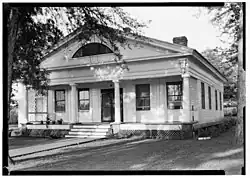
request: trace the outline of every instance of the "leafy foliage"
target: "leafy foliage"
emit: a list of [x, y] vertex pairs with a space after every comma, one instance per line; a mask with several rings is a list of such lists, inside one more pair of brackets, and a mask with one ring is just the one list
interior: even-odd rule
[[220, 51], [222, 51], [222, 49], [217, 48], [215, 49], [208, 49], [202, 52], [202, 55], [206, 57], [228, 80], [228, 83], [225, 84], [224, 89], [224, 99], [227, 100], [232, 99], [236, 99], [237, 91], [236, 85], [237, 81], [237, 63], [234, 63], [227, 60], [227, 56], [222, 54]]
[[237, 95], [238, 67], [238, 47], [239, 41], [241, 37], [241, 20], [240, 15], [242, 11], [243, 6], [241, 2], [225, 3], [225, 5], [220, 7], [208, 7], [209, 13], [213, 18], [212, 19], [213, 24], [220, 29], [221, 33], [221, 41], [228, 44], [227, 48], [218, 47], [214, 49], [210, 49], [203, 51], [203, 55], [208, 58], [213, 65], [223, 74], [226, 76], [229, 81], [225, 86], [224, 91], [224, 100], [231, 99], [235, 99]]
[[237, 119], [237, 123], [235, 131], [235, 143], [241, 144], [244, 143], [243, 130], [244, 126], [243, 123], [244, 113], [243, 111], [246, 103], [245, 98], [245, 72], [243, 62], [243, 6], [243, 2], [236, 2], [232, 3], [225, 3], [224, 7], [213, 8], [209, 8], [210, 12], [213, 12], [214, 17], [212, 21], [220, 28], [223, 34], [227, 34], [228, 38], [226, 39], [229, 44], [229, 48], [224, 50], [223, 52], [226, 58], [226, 62], [231, 63], [235, 65], [237, 62]]
[[240, 34], [241, 30], [240, 25], [241, 21], [240, 16], [243, 6], [241, 2], [236, 2], [230, 3], [232, 2], [228, 3], [225, 3], [225, 5], [220, 7], [209, 7], [209, 13], [214, 16], [213, 17], [212, 22], [220, 29], [221, 33], [221, 35], [226, 35], [227, 39], [223, 42], [229, 43], [229, 48], [225, 50], [224, 48], [223, 53], [222, 55], [224, 55], [228, 57], [228, 61], [233, 62], [237, 62], [238, 47], [238, 43], [240, 39]]
[[[39, 67], [44, 55], [50, 52], [52, 48], [63, 36], [62, 27], [66, 29], [66, 34], [71, 32], [76, 33], [80, 32], [78, 40], [83, 41], [87, 41], [95, 34], [102, 42], [110, 44], [114, 50], [118, 60], [114, 58], [121, 68], [127, 67], [121, 59], [121, 56], [118, 48], [116, 45], [116, 41], [123, 45], [126, 45], [126, 36], [130, 35], [130, 36], [142, 38], [140, 34], [142, 28], [146, 26], [146, 24], [142, 23], [131, 17], [119, 7], [102, 8], [98, 7], [20, 7], [5, 6], [5, 8], [8, 12], [9, 20], [10, 22], [14, 12], [18, 14], [18, 30], [13, 55], [13, 68], [12, 81], [22, 80], [25, 85], [29, 85], [33, 88], [42, 91], [47, 88], [48, 78], [48, 71]], [[12, 28], [10, 25], [8, 28]]]

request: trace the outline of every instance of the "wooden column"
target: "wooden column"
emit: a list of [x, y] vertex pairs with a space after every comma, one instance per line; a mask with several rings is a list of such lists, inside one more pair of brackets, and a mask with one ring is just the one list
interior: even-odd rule
[[190, 100], [190, 75], [188, 74], [184, 74], [182, 75], [183, 79], [183, 109], [185, 117], [184, 123], [185, 122], [190, 122], [191, 120], [191, 115]]
[[76, 93], [77, 95], [76, 90], [76, 84], [72, 83], [74, 84], [70, 84], [71, 88], [71, 108], [70, 106], [71, 111], [70, 114], [71, 112], [71, 117], [70, 122], [74, 123], [77, 122], [77, 98]]
[[26, 87], [23, 83], [19, 82], [18, 85], [18, 127], [20, 127], [23, 125], [21, 124], [26, 124], [28, 121], [28, 91]]
[[120, 130], [121, 117], [120, 112], [120, 91], [119, 80], [113, 80], [114, 84], [115, 96], [115, 122], [111, 123], [111, 126], [113, 134], [118, 133]]
[[121, 110], [120, 105], [120, 89], [119, 80], [115, 80], [112, 82], [114, 82], [115, 98], [115, 123], [120, 123], [121, 121], [121, 119], [120, 108]]

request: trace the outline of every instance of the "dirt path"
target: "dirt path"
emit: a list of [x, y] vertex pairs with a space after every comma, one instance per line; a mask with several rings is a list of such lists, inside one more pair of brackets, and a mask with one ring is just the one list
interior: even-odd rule
[[20, 162], [12, 169], [17, 170], [198, 170], [225, 170], [227, 174], [240, 174], [240, 170], [243, 165], [243, 147], [236, 146], [232, 146], [231, 142], [232, 136], [232, 132], [227, 132], [216, 138], [209, 140], [202, 141], [192, 140], [160, 140], [152, 139], [130, 142], [125, 144], [109, 146], [101, 148], [84, 149], [84, 145], [72, 148], [63, 149], [58, 153], [43, 157], [38, 159], [34, 159]]

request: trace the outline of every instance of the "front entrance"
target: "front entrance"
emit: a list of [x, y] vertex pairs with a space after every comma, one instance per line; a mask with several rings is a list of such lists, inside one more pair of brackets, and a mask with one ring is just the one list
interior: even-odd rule
[[[104, 122], [114, 122], [115, 116], [115, 112], [114, 93], [114, 89], [101, 89], [101, 121]], [[121, 122], [123, 122], [123, 92], [122, 88], [120, 88], [120, 92], [121, 112]]]

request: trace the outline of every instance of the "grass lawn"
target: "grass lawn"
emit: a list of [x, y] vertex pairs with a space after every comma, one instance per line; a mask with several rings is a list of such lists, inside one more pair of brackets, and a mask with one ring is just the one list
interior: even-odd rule
[[[23, 148], [37, 145], [42, 145], [46, 143], [53, 143], [60, 142], [60, 139], [43, 138], [39, 137], [30, 137], [26, 136], [28, 137], [9, 137], [9, 148], [10, 150], [13, 149]], [[65, 139], [64, 137], [63, 140]]]
[[244, 163], [243, 156], [244, 151], [242, 146], [232, 145], [232, 141], [233, 135], [232, 131], [228, 131], [228, 132], [210, 140], [204, 140], [200, 141], [196, 140], [167, 140], [147, 139], [139, 141], [133, 141], [122, 144], [103, 147], [96, 147], [92, 145], [90, 150], [87, 144], [62, 149], [58, 152], [51, 153], [38, 158], [28, 159], [18, 162], [16, 166], [12, 166], [12, 170], [82, 170], [160, 170], [225, 170], [227, 174], [239, 174]]

